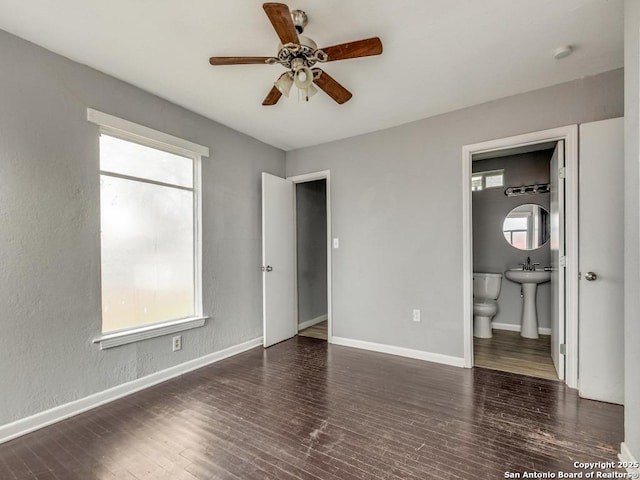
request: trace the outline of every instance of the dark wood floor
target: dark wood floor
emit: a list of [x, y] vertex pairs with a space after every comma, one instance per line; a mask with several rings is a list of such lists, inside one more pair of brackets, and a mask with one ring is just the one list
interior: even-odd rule
[[622, 438], [623, 411], [621, 406], [579, 399], [575, 391], [567, 389], [562, 383], [480, 368], [463, 369], [332, 345], [314, 338], [296, 337], [264, 351], [260, 347], [9, 442], [0, 446], [0, 479], [136, 479], [140, 480], [247, 479], [321, 479], [325, 480], [375, 479], [505, 479], [505, 471], [574, 471], [573, 462], [614, 461]]

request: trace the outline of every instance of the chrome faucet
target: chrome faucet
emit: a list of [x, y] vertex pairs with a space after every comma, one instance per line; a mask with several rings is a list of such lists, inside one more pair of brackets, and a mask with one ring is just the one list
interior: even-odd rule
[[527, 262], [519, 265], [522, 265], [522, 270], [525, 271], [535, 271], [536, 266], [538, 266], [541, 264], [537, 263], [533, 263], [532, 265], [530, 257], [527, 257]]

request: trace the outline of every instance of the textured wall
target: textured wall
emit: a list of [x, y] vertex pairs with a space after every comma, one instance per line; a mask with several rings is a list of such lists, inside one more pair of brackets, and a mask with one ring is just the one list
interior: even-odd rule
[[[519, 250], [507, 243], [502, 232], [504, 218], [513, 208], [526, 203], [538, 204], [550, 210], [550, 194], [545, 194], [509, 197], [504, 194], [504, 188], [508, 187], [550, 182], [550, 160], [553, 150], [547, 150], [473, 162], [473, 172], [504, 169], [505, 187], [472, 192], [473, 239], [473, 252], [474, 272], [502, 273], [509, 268], [518, 267], [529, 256], [532, 262], [540, 263], [540, 268], [550, 265], [550, 252], [549, 243], [536, 250], [527, 251]], [[499, 310], [493, 322], [520, 325], [522, 308], [521, 286], [503, 277], [501, 290], [498, 300]], [[551, 320], [550, 282], [539, 284], [537, 291], [538, 326], [550, 328]]]
[[327, 314], [327, 247], [326, 184], [326, 179], [296, 184], [297, 248], [298, 316], [299, 323], [314, 319]]
[[[287, 176], [331, 169], [332, 236], [340, 238], [340, 248], [332, 254], [332, 307], [333, 335], [459, 357], [463, 357], [462, 234], [462, 145], [566, 125], [616, 117], [623, 114], [623, 70], [616, 70], [591, 77], [505, 98], [386, 130], [308, 148], [287, 152]], [[422, 323], [414, 323], [411, 318], [412, 308], [422, 309]]]
[[[263, 335], [262, 334], [260, 171], [284, 175], [285, 153], [87, 67], [78, 64], [0, 31], [0, 62], [3, 66], [0, 82], [0, 274], [0, 425]], [[203, 256], [204, 312], [212, 317], [205, 327], [183, 332], [183, 349], [173, 354], [169, 336], [102, 351], [91, 341], [101, 333], [98, 147], [98, 127], [85, 121], [87, 106], [210, 147], [211, 158], [203, 159]]]
[[640, 73], [640, 3], [636, 0], [626, 0], [624, 16], [625, 22], [625, 196], [625, 245], [624, 249], [625, 275], [625, 443], [637, 460], [640, 461], [640, 368], [640, 312], [640, 301], [638, 293], [640, 289], [640, 242], [639, 177], [640, 171], [639, 108], [640, 96], [639, 91]]

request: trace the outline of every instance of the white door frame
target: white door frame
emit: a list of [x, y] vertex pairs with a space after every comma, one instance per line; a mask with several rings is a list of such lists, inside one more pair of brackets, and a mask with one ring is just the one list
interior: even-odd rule
[[473, 367], [473, 295], [472, 210], [471, 191], [472, 157], [476, 154], [561, 140], [565, 141], [565, 167], [566, 171], [565, 192], [565, 253], [566, 259], [565, 334], [566, 353], [565, 357], [566, 383], [570, 388], [577, 388], [578, 384], [578, 232], [578, 125], [571, 125], [562, 127], [482, 142], [463, 146], [462, 153], [463, 247], [463, 279], [464, 363], [466, 368]]
[[297, 238], [296, 191], [295, 184], [309, 182], [319, 180], [326, 180], [326, 208], [327, 220], [326, 218], [327, 238], [326, 244], [327, 252], [327, 322], [328, 326], [327, 335], [327, 339], [328, 343], [333, 343], [332, 340], [332, 279], [331, 268], [332, 264], [331, 257], [332, 252], [331, 245], [331, 207], [330, 170], [320, 171], [286, 178], [294, 183], [294, 251], [296, 268], [294, 270], [294, 311], [295, 323], [299, 322], [298, 313], [297, 261], [298, 254], [297, 249]]

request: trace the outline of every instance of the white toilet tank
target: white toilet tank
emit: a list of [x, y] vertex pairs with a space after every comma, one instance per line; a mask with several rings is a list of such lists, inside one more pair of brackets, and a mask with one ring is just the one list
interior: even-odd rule
[[482, 298], [497, 299], [499, 295], [501, 287], [502, 274], [490, 273], [473, 273], [473, 291], [474, 297]]

